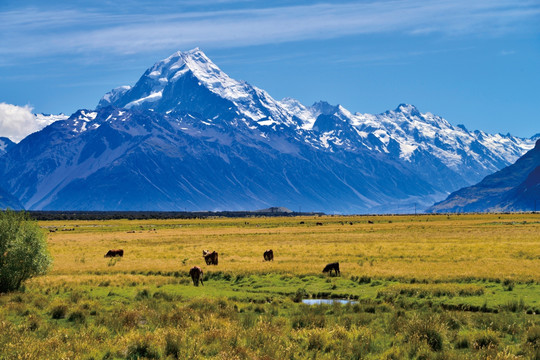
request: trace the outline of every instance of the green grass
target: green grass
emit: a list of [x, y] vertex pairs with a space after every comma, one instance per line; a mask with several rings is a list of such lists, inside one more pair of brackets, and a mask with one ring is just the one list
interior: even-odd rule
[[[56, 262], [50, 274], [27, 282], [21, 291], [0, 295], [0, 359], [153, 359], [540, 359], [540, 226], [537, 215], [503, 215], [287, 218], [270, 218], [146, 221], [42, 222], [41, 227], [76, 228], [72, 231], [50, 233], [49, 245]], [[304, 298], [350, 298], [353, 303], [308, 306], [298, 301]], [[220, 266], [204, 266], [200, 252], [206, 248], [220, 251]], [[193, 287], [187, 271], [194, 265], [203, 266], [205, 286]], [[340, 260], [342, 277], [322, 275], [322, 265], [334, 259]], [[106, 249], [124, 247], [124, 259], [113, 260], [102, 258]], [[273, 247], [276, 257], [273, 263], [262, 262], [262, 250]], [[314, 226], [320, 220], [324, 226]]]

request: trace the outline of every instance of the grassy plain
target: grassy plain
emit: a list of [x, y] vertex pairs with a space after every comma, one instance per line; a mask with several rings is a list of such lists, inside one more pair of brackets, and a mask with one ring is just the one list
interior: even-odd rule
[[[434, 359], [540, 359], [540, 238], [540, 214], [488, 214], [482, 215], [356, 216], [173, 220], [48, 221], [40, 223], [44, 230], [57, 229], [49, 234], [49, 248], [55, 260], [49, 275], [30, 280], [22, 292], [0, 295], [0, 358], [66, 358], [99, 359], [129, 358], [318, 359], [399, 359], [403, 358]], [[304, 298], [344, 298], [356, 301], [347, 305], [306, 305], [297, 302]], [[194, 265], [200, 265], [205, 273], [205, 286], [193, 287], [187, 271]], [[320, 273], [325, 263], [340, 261], [342, 277], [329, 277]], [[219, 251], [219, 266], [206, 266], [202, 258], [202, 249]], [[122, 259], [103, 258], [108, 249], [123, 248], [125, 253]], [[275, 261], [263, 262], [263, 250], [273, 248]]]

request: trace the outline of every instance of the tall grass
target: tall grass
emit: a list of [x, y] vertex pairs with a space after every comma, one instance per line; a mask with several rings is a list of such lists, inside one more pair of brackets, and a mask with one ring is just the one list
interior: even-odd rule
[[[0, 358], [52, 358], [113, 359], [117, 358], [192, 359], [484, 359], [539, 358], [540, 310], [540, 216], [531, 214], [507, 215], [326, 217], [181, 220], [41, 222], [41, 227], [76, 228], [72, 231], [50, 233], [48, 243], [55, 264], [49, 275], [30, 280], [22, 291], [0, 296]], [[304, 305], [300, 300], [307, 298], [347, 298], [356, 302], [345, 305]], [[204, 286], [193, 287], [187, 271], [194, 265], [202, 266], [205, 276]], [[219, 251], [220, 263], [217, 267], [206, 266], [202, 257], [203, 248]], [[329, 277], [321, 273], [325, 263], [340, 261], [341, 277]], [[104, 255], [109, 249], [124, 248], [124, 257], [111, 263]], [[271, 247], [275, 255], [274, 262], [264, 262], [262, 253]]]

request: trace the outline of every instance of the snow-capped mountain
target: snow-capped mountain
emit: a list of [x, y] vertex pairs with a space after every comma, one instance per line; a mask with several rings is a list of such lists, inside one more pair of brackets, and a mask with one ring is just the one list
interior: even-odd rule
[[[199, 48], [186, 52], [178, 52], [159, 62], [146, 71], [134, 87], [128, 86], [120, 87], [105, 95], [97, 107], [111, 106], [148, 109], [163, 113], [178, 111], [196, 112], [209, 119], [227, 114], [234, 118], [241, 117], [256, 121], [259, 125], [268, 126], [282, 124], [294, 130], [311, 145], [321, 148], [341, 147], [349, 150], [361, 148], [388, 153], [410, 162], [412, 157], [428, 152], [453, 171], [465, 172], [471, 182], [503, 167], [514, 161], [526, 151], [534, 146], [534, 139], [522, 139], [506, 135], [491, 135], [480, 131], [470, 132], [462, 125], [454, 127], [444, 119], [430, 113], [421, 113], [413, 105], [401, 104], [396, 110], [377, 115], [352, 113], [341, 106], [333, 106], [325, 102], [319, 102], [308, 108], [290, 97], [277, 102], [268, 93], [247, 83], [232, 79], [218, 68]], [[212, 96], [217, 97], [218, 101], [209, 101]]]
[[60, 114], [49, 114], [37, 113], [39, 114], [35, 114], [36, 121], [39, 125], [41, 129], [42, 128], [55, 122], [61, 120], [66, 120], [69, 116], [66, 115], [62, 113]]
[[528, 211], [537, 210], [536, 205], [540, 206], [540, 140], [538, 140], [535, 147], [517, 160], [514, 164], [486, 177], [479, 183], [469, 187], [463, 188], [453, 193], [446, 199], [430, 207], [427, 211], [434, 212], [453, 212], [516, 211]]
[[56, 122], [23, 140], [0, 160], [1, 186], [15, 194], [28, 209], [157, 210], [247, 210], [279, 205], [294, 209], [350, 213], [410, 211], [412, 203], [417, 203], [419, 209], [445, 197], [451, 191], [478, 181], [484, 176], [511, 163], [533, 146], [534, 140], [469, 131], [462, 126], [455, 127], [443, 119], [430, 113], [422, 113], [412, 105], [401, 105], [395, 110], [376, 115], [353, 113], [342, 107], [321, 102], [306, 106], [291, 98], [276, 101], [268, 93], [245, 82], [234, 80], [217, 67], [200, 49], [176, 53], [150, 67], [134, 86], [122, 86], [106, 94], [100, 101], [96, 110], [80, 110], [65, 120]]
[[245, 117], [267, 125], [271, 122], [292, 124], [292, 114], [285, 109], [280, 102], [274, 100], [269, 94], [262, 90], [243, 82], [232, 79], [214, 64], [199, 48], [186, 52], [177, 52], [148, 69], [133, 87], [126, 86], [115, 89], [104, 96], [98, 104], [98, 108], [111, 105], [128, 109], [151, 109], [158, 112], [167, 113], [174, 111], [196, 112], [206, 118], [222, 117], [226, 114], [233, 117]]

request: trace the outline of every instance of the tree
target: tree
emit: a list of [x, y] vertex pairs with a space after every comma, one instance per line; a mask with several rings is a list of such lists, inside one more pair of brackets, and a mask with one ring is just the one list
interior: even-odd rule
[[16, 290], [20, 288], [22, 282], [34, 276], [46, 273], [52, 262], [52, 259], [47, 249], [46, 236], [35, 221], [30, 218], [26, 212], [4, 211], [0, 211], [0, 293]]

